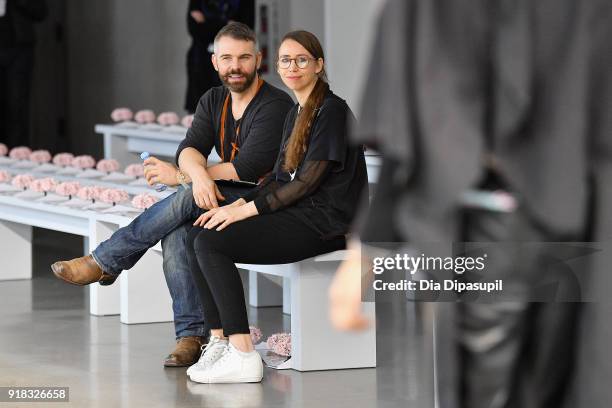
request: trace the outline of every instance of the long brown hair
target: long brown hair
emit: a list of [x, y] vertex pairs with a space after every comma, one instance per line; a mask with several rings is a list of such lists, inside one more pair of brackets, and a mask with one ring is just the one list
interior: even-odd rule
[[[305, 104], [300, 111], [293, 129], [286, 146], [284, 166], [285, 170], [290, 172], [296, 170], [303, 158], [307, 148], [309, 135], [312, 124], [329, 88], [324, 66], [318, 75], [319, 77]], [[288, 32], [283, 38], [281, 43], [289, 39], [296, 41], [301, 45], [317, 60], [320, 58], [324, 60], [324, 53], [321, 44], [315, 35], [307, 31], [301, 30]]]

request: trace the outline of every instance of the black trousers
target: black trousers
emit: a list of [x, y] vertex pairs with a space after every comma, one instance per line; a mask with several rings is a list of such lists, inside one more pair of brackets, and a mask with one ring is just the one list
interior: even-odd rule
[[272, 264], [292, 263], [321, 254], [345, 248], [345, 238], [341, 237], [331, 240], [323, 240], [317, 233], [287, 211], [279, 211], [275, 213], [257, 216], [232, 224], [220, 232], [193, 226], [187, 238], [187, 254], [193, 277], [198, 287], [203, 307], [206, 327], [210, 329], [223, 329], [224, 335], [249, 334], [249, 326], [242, 282], [235, 263]]
[[18, 47], [7, 49], [0, 49], [0, 142], [7, 144], [9, 148], [21, 145], [29, 145], [29, 104], [34, 55], [32, 47]]
[[[548, 260], [555, 258], [557, 249], [546, 243], [568, 241], [569, 237], [556, 236], [535, 225], [520, 211], [508, 214], [477, 210], [469, 210], [464, 213], [463, 238], [464, 242], [491, 243], [510, 243], [486, 247], [488, 256], [486, 270], [487, 280], [502, 279], [506, 290], [514, 290], [516, 294], [509, 301], [489, 302], [458, 302], [457, 331], [459, 360], [461, 408], [545, 408], [562, 406], [571, 376], [578, 308], [579, 304], [569, 301], [532, 301], [543, 299], [538, 294], [544, 282], [554, 281], [561, 287], [574, 287], [572, 280], [563, 267], [558, 268]], [[580, 241], [581, 237], [572, 237], [571, 241]], [[527, 243], [517, 246], [513, 243]]]

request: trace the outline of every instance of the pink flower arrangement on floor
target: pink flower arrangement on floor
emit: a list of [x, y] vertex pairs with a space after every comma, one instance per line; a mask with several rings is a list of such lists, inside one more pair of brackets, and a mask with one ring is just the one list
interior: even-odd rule
[[4, 143], [0, 143], [0, 156], [6, 156], [8, 153], [8, 148]]
[[25, 189], [29, 187], [32, 182], [33, 182], [34, 178], [32, 175], [28, 174], [19, 174], [14, 177], [11, 182], [12, 185], [21, 189]]
[[11, 180], [11, 176], [7, 171], [1, 170], [0, 171], [0, 183], [6, 183], [10, 181]]
[[128, 108], [117, 108], [112, 111], [111, 115], [111, 119], [115, 122], [117, 122], [128, 121], [132, 119], [134, 115], [132, 111]]
[[162, 112], [157, 118], [157, 122], [161, 125], [165, 126], [176, 125], [179, 123], [180, 119], [178, 115], [176, 113], [172, 112]]
[[63, 182], [58, 184], [55, 190], [55, 193], [61, 196], [65, 196], [69, 197], [76, 196], [79, 191], [81, 187], [79, 182], [73, 181]]
[[110, 188], [103, 190], [98, 199], [103, 202], [108, 203], [114, 204], [124, 202], [129, 199], [129, 195], [126, 191], [119, 189]]
[[254, 345], [259, 344], [262, 340], [262, 334], [261, 330], [257, 327], [253, 326], [249, 326], [251, 340]]
[[141, 110], [136, 113], [134, 117], [135, 121], [141, 124], [154, 123], [156, 119], [155, 113], [151, 110]]
[[52, 162], [56, 165], [65, 167], [71, 165], [73, 158], [74, 160], [74, 156], [72, 153], [68, 153], [64, 152], [65, 153], [59, 153], [54, 156]]
[[271, 351], [279, 355], [284, 356], [291, 356], [291, 333], [277, 333], [270, 336], [267, 340], [267, 345]]
[[42, 178], [33, 180], [28, 187], [31, 191], [41, 192], [45, 193], [54, 191], [57, 186], [58, 182], [54, 179], [50, 177], [45, 177], [47, 178]]
[[70, 165], [77, 168], [84, 169], [90, 169], [94, 167], [96, 163], [95, 159], [92, 156], [88, 155], [81, 155], [73, 158]]
[[191, 114], [183, 117], [181, 121], [182, 126], [187, 128], [191, 128], [193, 122], [194, 116], [195, 115]]
[[141, 164], [130, 164], [125, 168], [124, 173], [129, 176], [136, 177], [144, 177], [144, 166]]
[[84, 186], [79, 189], [77, 193], [77, 197], [83, 200], [89, 200], [93, 201], [98, 200], [104, 188], [99, 186], [89, 186]]
[[97, 163], [96, 168], [97, 170], [108, 173], [117, 171], [120, 167], [120, 165], [118, 161], [114, 159], [102, 159]]
[[51, 154], [46, 150], [36, 150], [32, 152], [31, 152], [28, 158], [29, 158], [30, 161], [35, 162], [41, 164], [50, 162], [52, 158]]
[[25, 146], [20, 146], [18, 147], [14, 147], [14, 148], [10, 150], [9, 157], [13, 159], [20, 160], [25, 160], [29, 158], [29, 156], [32, 152], [30, 148]]
[[146, 209], [150, 207], [154, 204], [160, 200], [156, 197], [147, 193], [137, 194], [132, 200], [131, 203], [133, 207], [141, 209]]

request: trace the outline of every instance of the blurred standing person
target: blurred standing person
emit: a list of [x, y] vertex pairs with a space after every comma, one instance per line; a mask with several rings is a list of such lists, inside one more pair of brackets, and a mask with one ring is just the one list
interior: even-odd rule
[[31, 83], [34, 60], [34, 52], [35, 38], [34, 23], [43, 21], [47, 14], [47, 8], [45, 0], [0, 0], [0, 141], [10, 146], [29, 145], [29, 105]]
[[187, 20], [189, 33], [192, 38], [192, 43], [187, 55], [187, 70], [188, 82], [184, 109], [190, 113], [194, 113], [199, 99], [208, 89], [221, 85], [217, 74], [213, 67], [211, 59], [214, 52], [213, 47], [214, 38], [220, 29], [230, 21], [241, 22], [253, 29], [255, 20], [255, 9], [254, 0], [190, 0]]
[[[607, 241], [612, 237], [612, 192], [609, 181], [612, 177], [611, 66], [612, 6], [608, 0], [575, 1], [571, 0], [456, 0], [388, 0], [381, 14], [356, 139], [374, 146], [384, 157], [379, 184], [368, 215], [358, 227], [361, 243], [405, 242], [414, 247], [427, 242], [566, 242]], [[534, 302], [534, 279], [549, 272], [540, 262], [549, 255], [543, 246], [532, 246], [531, 260], [521, 272], [520, 295], [510, 301], [485, 303], [465, 302], [438, 304], [439, 315], [454, 327], [451, 336], [437, 336], [438, 350], [451, 349], [450, 358], [437, 358], [440, 407], [483, 408], [608, 407], [612, 392], [606, 381], [612, 371], [612, 359], [606, 357], [612, 335], [609, 323], [609, 263], [600, 266], [590, 286], [601, 288], [600, 301], [578, 309], [575, 302]], [[360, 258], [358, 252], [340, 267], [330, 293], [332, 322], [341, 329], [358, 329], [367, 324], [360, 312]], [[465, 207], [465, 192], [476, 189], [488, 194], [502, 189], [516, 197], [518, 206], [512, 210]], [[517, 271], [511, 254], [503, 251], [488, 259], [486, 274], [507, 278]]]

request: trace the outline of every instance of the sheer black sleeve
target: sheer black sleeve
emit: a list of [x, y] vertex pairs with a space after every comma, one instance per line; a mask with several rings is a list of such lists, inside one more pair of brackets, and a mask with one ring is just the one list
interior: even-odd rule
[[333, 162], [329, 161], [304, 161], [303, 164], [296, 174], [293, 180], [283, 184], [276, 181], [271, 182], [261, 188], [254, 201], [255, 206], [260, 214], [270, 213], [287, 207], [295, 203], [300, 199], [308, 196], [315, 191], [326, 177], [333, 166]]

